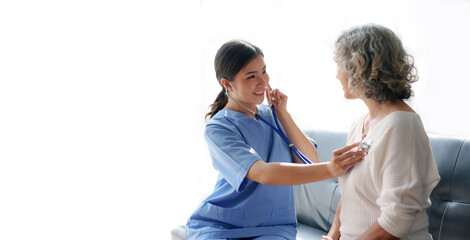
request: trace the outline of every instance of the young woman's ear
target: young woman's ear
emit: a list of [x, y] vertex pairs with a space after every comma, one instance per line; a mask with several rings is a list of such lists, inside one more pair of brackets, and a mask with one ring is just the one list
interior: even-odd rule
[[227, 78], [222, 78], [221, 81], [221, 83], [225, 90], [226, 89], [231, 91], [232, 89], [231, 85], [230, 84], [230, 83]]

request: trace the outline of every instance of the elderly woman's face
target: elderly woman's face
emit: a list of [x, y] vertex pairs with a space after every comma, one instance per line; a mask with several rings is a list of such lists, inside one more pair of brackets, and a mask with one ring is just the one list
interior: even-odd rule
[[347, 99], [353, 99], [357, 98], [356, 96], [351, 93], [349, 88], [348, 81], [349, 78], [347, 73], [344, 71], [342, 69], [338, 63], [337, 66], [337, 72], [336, 77], [340, 82], [343, 88], [344, 93], [344, 97]]

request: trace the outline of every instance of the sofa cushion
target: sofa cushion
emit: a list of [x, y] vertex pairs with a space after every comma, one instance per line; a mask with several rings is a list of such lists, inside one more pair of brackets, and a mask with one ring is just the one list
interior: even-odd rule
[[186, 230], [184, 225], [182, 225], [177, 227], [173, 229], [172, 228], [171, 235], [171, 240], [185, 240], [186, 238]]
[[[294, 186], [294, 195], [297, 217], [299, 226], [303, 224], [326, 232], [329, 230], [333, 221], [340, 195], [337, 178], [334, 178], [318, 182]], [[306, 135], [314, 139], [318, 145], [317, 151], [320, 162], [326, 162], [331, 160], [332, 152], [337, 149], [345, 146], [346, 142], [347, 134], [343, 132], [317, 131], [312, 130], [310, 131], [304, 131]], [[298, 229], [298, 234], [302, 236], [302, 229]]]
[[320, 240], [322, 235], [326, 235], [328, 233], [327, 232], [310, 226], [299, 223], [297, 227], [297, 234], [296, 239], [299, 240]]

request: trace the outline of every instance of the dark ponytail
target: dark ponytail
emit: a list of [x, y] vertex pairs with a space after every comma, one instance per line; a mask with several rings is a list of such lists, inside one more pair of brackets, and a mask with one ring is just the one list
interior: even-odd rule
[[262, 50], [250, 43], [246, 41], [242, 40], [233, 40], [222, 45], [215, 56], [214, 65], [217, 79], [219, 83], [223, 88], [217, 97], [213, 104], [210, 105], [210, 110], [205, 117], [210, 119], [219, 111], [225, 107], [228, 102], [228, 98], [225, 93], [225, 90], [220, 82], [224, 78], [231, 82], [233, 81], [235, 76], [249, 61], [253, 59], [258, 55], [264, 56]]
[[217, 96], [215, 101], [209, 106], [210, 110], [205, 116], [206, 120], [208, 118], [210, 119], [219, 111], [225, 107], [228, 102], [228, 97], [225, 93], [225, 91], [223, 88]]

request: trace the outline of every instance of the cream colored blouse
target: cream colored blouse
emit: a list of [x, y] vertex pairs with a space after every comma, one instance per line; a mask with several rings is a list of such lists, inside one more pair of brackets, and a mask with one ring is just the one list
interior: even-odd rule
[[[381, 227], [393, 235], [402, 239], [431, 239], [428, 229], [428, 218], [426, 212], [431, 203], [429, 197], [431, 192], [440, 180], [438, 170], [431, 151], [428, 138], [421, 120], [418, 114], [412, 112], [398, 111], [391, 113], [381, 120], [372, 131], [363, 140], [372, 140], [372, 145], [364, 160], [359, 163], [350, 171], [338, 179], [342, 197], [342, 205], [340, 218], [341, 224], [341, 239], [356, 239], [377, 221]], [[360, 141], [362, 133], [362, 125], [364, 116], [352, 125], [348, 136], [347, 145]]]

